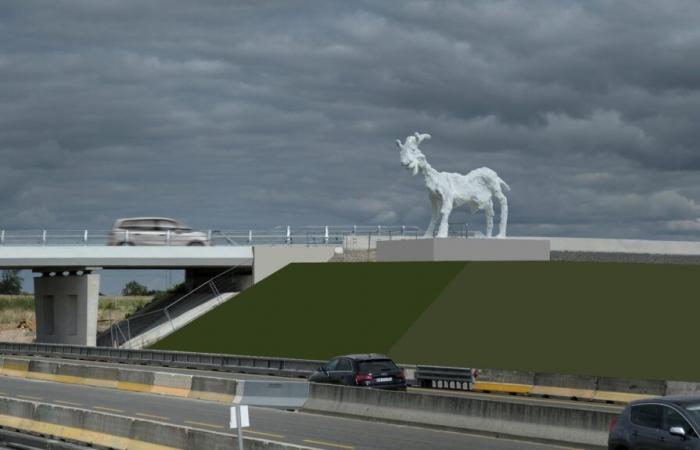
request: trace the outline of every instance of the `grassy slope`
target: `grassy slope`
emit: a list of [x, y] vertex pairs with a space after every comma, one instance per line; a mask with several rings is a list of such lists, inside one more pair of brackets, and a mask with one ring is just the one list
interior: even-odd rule
[[416, 363], [700, 381], [700, 364], [694, 358], [700, 304], [695, 295], [700, 266], [600, 263], [394, 263], [294, 264], [157, 344], [156, 348], [323, 359], [338, 354], [369, 351], [386, 352], [399, 361]]
[[465, 265], [459, 262], [418, 264], [408, 263], [373, 263], [293, 264], [156, 344], [153, 348], [225, 353], [324, 359], [334, 355], [352, 352], [386, 352], [406, 330], [423, 312], [446, 285]]
[[425, 313], [395, 345], [390, 352], [398, 360], [450, 365], [649, 378], [700, 380], [700, 363], [692, 356], [696, 345], [700, 304], [694, 296], [700, 266], [603, 263], [551, 263], [468, 263]]

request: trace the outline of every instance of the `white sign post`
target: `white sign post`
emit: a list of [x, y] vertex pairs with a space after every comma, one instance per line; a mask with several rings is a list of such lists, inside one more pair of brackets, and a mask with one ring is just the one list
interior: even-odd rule
[[248, 409], [248, 405], [243, 405], [237, 404], [230, 408], [230, 429], [238, 429], [238, 449], [243, 450], [243, 439], [242, 428], [246, 427], [250, 427], [249, 413]]

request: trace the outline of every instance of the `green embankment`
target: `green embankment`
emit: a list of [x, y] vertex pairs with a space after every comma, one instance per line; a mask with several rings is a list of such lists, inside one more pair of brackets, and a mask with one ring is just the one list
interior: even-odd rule
[[700, 304], [695, 295], [700, 266], [606, 263], [532, 262], [379, 263], [293, 264], [153, 346], [160, 349], [323, 359], [339, 354], [372, 351], [386, 353], [400, 362], [599, 375], [700, 381], [700, 363], [694, 359]]

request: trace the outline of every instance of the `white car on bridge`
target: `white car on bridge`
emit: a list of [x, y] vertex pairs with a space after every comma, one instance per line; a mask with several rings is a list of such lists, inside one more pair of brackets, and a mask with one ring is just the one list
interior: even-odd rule
[[196, 231], [183, 223], [174, 219], [161, 217], [135, 217], [119, 219], [115, 222], [109, 236], [108, 245], [152, 245], [207, 246], [211, 245], [210, 239], [207, 233]]

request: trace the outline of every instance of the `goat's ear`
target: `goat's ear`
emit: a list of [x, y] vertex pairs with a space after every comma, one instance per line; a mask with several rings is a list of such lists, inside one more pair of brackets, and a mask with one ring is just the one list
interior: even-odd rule
[[395, 141], [397, 146], [400, 148], [402, 148], [402, 144], [400, 140], [399, 139], [395, 139], [397, 140]]

